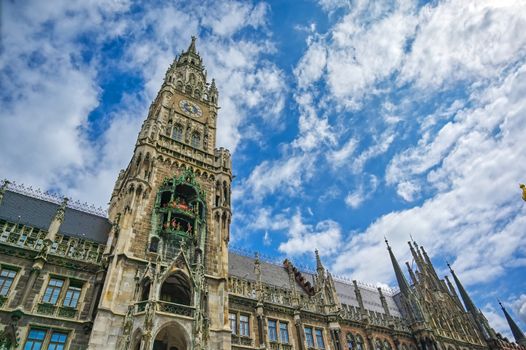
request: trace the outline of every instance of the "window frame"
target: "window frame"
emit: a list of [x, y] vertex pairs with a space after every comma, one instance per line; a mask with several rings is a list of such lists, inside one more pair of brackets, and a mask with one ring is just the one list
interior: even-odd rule
[[[267, 336], [270, 343], [282, 344], [291, 345], [290, 338], [290, 334], [288, 324], [289, 326], [289, 321], [271, 318], [267, 318]], [[273, 323], [275, 327], [272, 327], [274, 331], [275, 338], [271, 340], [271, 329], [270, 324]], [[286, 334], [286, 343], [284, 340], [283, 334]], [[282, 332], [283, 330], [284, 325], [286, 332]]]
[[[66, 283], [66, 278], [62, 278], [55, 276], [50, 276], [48, 280], [42, 296], [41, 302], [47, 304], [57, 306], [62, 298], [61, 297], [64, 287]], [[59, 288], [57, 285], [52, 285], [50, 284], [55, 281], [59, 281], [62, 283]], [[55, 293], [58, 289], [58, 293], [56, 295]], [[48, 290], [50, 291], [48, 296]]]
[[[229, 312], [229, 321], [232, 333], [232, 335], [239, 337], [247, 338], [251, 338], [251, 314], [241, 311], [233, 310]], [[242, 317], [246, 317], [246, 322], [247, 323], [243, 322], [244, 327], [242, 330], [242, 326], [241, 319]], [[235, 329], [236, 330], [232, 329], [233, 321], [235, 324]], [[247, 331], [247, 334], [244, 332]]]
[[[49, 274], [47, 279], [47, 283], [43, 284], [43, 288], [41, 291], [41, 299], [40, 304], [51, 305], [56, 308], [63, 308], [67, 309], [80, 311], [82, 306], [83, 298], [85, 297], [86, 287], [86, 281], [78, 279], [73, 277], [57, 275], [53, 274]], [[51, 303], [53, 294], [51, 294], [47, 302], [46, 299], [46, 294], [52, 280], [61, 280], [63, 283], [61, 287], [56, 300], [55, 303]], [[75, 289], [78, 293], [78, 297], [76, 301], [75, 306], [71, 306], [71, 300], [69, 304], [65, 304], [68, 297], [68, 293], [71, 289]], [[57, 286], [50, 286], [56, 290]]]
[[[315, 348], [315, 344], [314, 335], [313, 330], [314, 332], [314, 327], [310, 326], [304, 326], [305, 339], [307, 347], [308, 348]], [[309, 332], [306, 331], [308, 330]]]
[[[13, 286], [17, 284], [17, 277], [18, 279], [20, 269], [16, 267], [2, 264], [1, 266], [0, 264], [0, 297], [7, 298], [13, 288]], [[12, 276], [7, 275], [5, 276], [3, 275], [4, 271], [14, 272], [14, 276], [10, 277]], [[7, 281], [9, 284], [5, 293], [5, 294], [1, 292], [6, 288]]]
[[[239, 336], [249, 338], [250, 336], [250, 319], [249, 315], [245, 314], [239, 314]], [[246, 321], [241, 320], [246, 317]]]
[[[66, 347], [69, 336], [69, 334], [63, 331], [59, 330], [52, 329], [49, 333], [50, 333], [49, 338], [49, 343], [46, 350], [64, 350]], [[64, 336], [64, 339], [60, 338], [59, 337], [58, 341], [54, 341], [53, 338], [55, 335]]]
[[[25, 350], [63, 350], [67, 349], [70, 341], [71, 330], [67, 329], [59, 328], [50, 328], [43, 326], [30, 324], [22, 349]], [[43, 337], [34, 336], [31, 339], [31, 333], [34, 331], [43, 333]], [[59, 337], [58, 339], [54, 338], [57, 334]]]

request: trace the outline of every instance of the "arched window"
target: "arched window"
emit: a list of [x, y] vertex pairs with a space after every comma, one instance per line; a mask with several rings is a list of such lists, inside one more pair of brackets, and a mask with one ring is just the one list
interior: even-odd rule
[[363, 338], [362, 339], [361, 335], [357, 334], [355, 338], [356, 344], [356, 350], [365, 350]]
[[347, 333], [346, 337], [347, 347], [348, 350], [354, 350], [355, 348], [355, 340], [353, 335], [351, 334], [353, 333]]
[[160, 296], [160, 300], [183, 305], [191, 305], [191, 291], [190, 284], [188, 280], [183, 274], [179, 273], [174, 273], [169, 276], [164, 282], [161, 287]]
[[198, 132], [194, 132], [192, 135], [191, 141], [191, 145], [196, 148], [199, 148], [201, 143], [201, 141], [200, 134]]
[[172, 138], [179, 141], [182, 141], [183, 137], [183, 129], [182, 125], [178, 124], [177, 124], [173, 127]]
[[375, 350], [382, 350], [382, 344], [380, 340], [378, 338], [375, 342]]
[[392, 350], [391, 346], [387, 340], [384, 340], [384, 350]]
[[140, 301], [149, 300], [150, 287], [151, 285], [150, 280], [151, 279], [147, 278], [142, 282], [141, 287], [141, 296]]

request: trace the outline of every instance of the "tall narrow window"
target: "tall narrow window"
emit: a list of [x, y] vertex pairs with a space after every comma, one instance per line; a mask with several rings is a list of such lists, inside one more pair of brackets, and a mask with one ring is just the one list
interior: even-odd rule
[[181, 141], [183, 138], [183, 127], [179, 124], [175, 124], [173, 128], [172, 134], [172, 138], [176, 140]]
[[305, 334], [305, 336], [308, 348], [309, 347], [314, 347], [313, 329], [310, 327], [306, 327], [304, 328]]
[[50, 343], [48, 349], [49, 350], [64, 350], [66, 345], [67, 337], [68, 336], [66, 333], [53, 331], [51, 335]]
[[364, 350], [364, 345], [363, 347], [364, 342], [362, 337], [358, 334], [356, 337], [356, 350]]
[[279, 328], [280, 330], [280, 342], [283, 344], [288, 344], [289, 342], [288, 324], [285, 322], [280, 322]]
[[76, 308], [80, 297], [81, 289], [81, 285], [79, 285], [75, 283], [71, 283], [66, 292], [63, 303], [63, 306], [66, 307]]
[[249, 333], [249, 317], [245, 315], [240, 315], [239, 334], [242, 336], [246, 336], [247, 338], [250, 334]]
[[325, 349], [325, 346], [323, 337], [323, 333], [322, 329], [315, 329], [316, 338], [317, 346], [318, 349]]
[[347, 346], [348, 350], [354, 350], [354, 346], [355, 340], [354, 342], [354, 337], [351, 332], [346, 335]]
[[200, 143], [201, 139], [200, 138], [200, 134], [196, 132], [195, 131], [192, 135], [191, 141], [191, 145], [196, 148], [200, 147]]
[[30, 329], [24, 348], [24, 350], [39, 350], [41, 349], [46, 335], [46, 331], [41, 329]]
[[277, 322], [274, 320], [268, 320], [268, 331], [269, 341], [276, 342], [277, 340]]
[[44, 294], [43, 301], [45, 303], [49, 303], [54, 305], [56, 304], [63, 286], [64, 282], [63, 280], [54, 278], [51, 278]]
[[233, 313], [230, 313], [229, 316], [230, 325], [232, 333], [233, 334], [237, 334], [237, 315]]
[[8, 269], [4, 269], [2, 268], [0, 272], [0, 296], [7, 296], [9, 292], [11, 286], [13, 282], [16, 275], [16, 271]]

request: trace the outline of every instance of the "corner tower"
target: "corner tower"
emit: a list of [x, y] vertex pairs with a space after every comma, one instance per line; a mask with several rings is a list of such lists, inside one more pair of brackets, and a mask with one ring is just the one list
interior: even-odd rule
[[229, 151], [222, 148], [216, 149], [216, 128], [218, 105], [218, 92], [213, 79], [209, 85], [202, 60], [196, 49], [195, 37], [190, 46], [175, 59], [166, 72], [162, 85], [150, 108], [138, 136], [133, 156], [126, 169], [120, 172], [110, 201], [109, 216], [114, 223], [106, 251], [107, 273], [90, 342], [90, 349], [151, 349], [155, 348], [200, 349], [230, 349], [230, 336], [226, 282], [228, 274], [228, 250], [230, 217], [231, 160]]

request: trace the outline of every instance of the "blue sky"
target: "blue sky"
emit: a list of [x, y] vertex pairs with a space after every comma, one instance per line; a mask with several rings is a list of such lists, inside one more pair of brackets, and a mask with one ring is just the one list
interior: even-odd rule
[[209, 75], [216, 79], [220, 94], [218, 145], [232, 150], [234, 163], [232, 246], [262, 253], [278, 261], [287, 255], [298, 263], [313, 266], [313, 250], [318, 248], [327, 267], [334, 273], [366, 282], [394, 286], [394, 278], [382, 238], [387, 235], [401, 263], [410, 259], [407, 244], [410, 234], [427, 249], [442, 276], [446, 273], [445, 260], [449, 260], [479, 306], [496, 329], [506, 331], [505, 321], [497, 308], [496, 296], [504, 301], [524, 329], [526, 325], [526, 204], [520, 198], [519, 183], [526, 180], [526, 145], [522, 138], [526, 119], [526, 3], [519, 1], [345, 1], [341, 0], [267, 1], [185, 1], [140, 3], [126, 0], [72, 1], [2, 2], [2, 52], [0, 56], [0, 150], [0, 177], [68, 195], [80, 200], [105, 206], [119, 170], [127, 165], [140, 126], [170, 64], [194, 34]]

